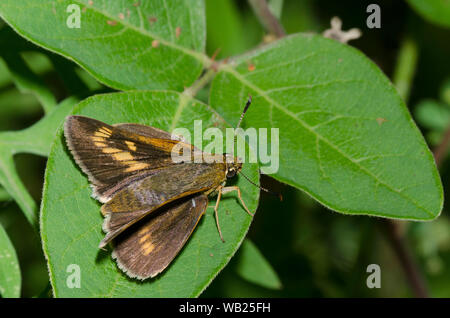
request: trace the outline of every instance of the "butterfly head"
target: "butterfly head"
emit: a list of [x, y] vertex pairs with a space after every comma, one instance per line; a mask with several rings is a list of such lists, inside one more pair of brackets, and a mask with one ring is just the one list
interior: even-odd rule
[[232, 178], [241, 171], [242, 167], [242, 160], [238, 157], [233, 157], [233, 155], [229, 154], [224, 154], [224, 155], [226, 162], [226, 176], [228, 179]]

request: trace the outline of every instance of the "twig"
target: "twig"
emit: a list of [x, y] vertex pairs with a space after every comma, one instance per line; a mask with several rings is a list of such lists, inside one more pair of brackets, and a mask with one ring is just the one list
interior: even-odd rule
[[284, 37], [285, 33], [284, 29], [276, 17], [272, 14], [266, 1], [264, 0], [248, 0], [248, 1], [257, 17], [268, 32], [272, 33], [278, 38]]
[[205, 72], [203, 76], [202, 76], [191, 86], [185, 89], [183, 92], [184, 95], [187, 95], [192, 98], [196, 96], [199, 90], [206, 86], [213, 78], [215, 75], [216, 71], [214, 68], [210, 68]]
[[435, 162], [439, 169], [444, 159], [450, 144], [450, 126], [448, 126], [446, 130], [442, 140], [438, 146], [434, 149], [433, 153], [435, 160]]
[[[408, 243], [403, 234], [402, 225], [407, 225], [407, 223], [400, 224], [398, 221], [386, 220], [381, 223], [385, 228], [387, 235], [391, 242], [393, 249], [397, 256], [414, 294], [417, 297], [430, 297], [427, 289], [425, 280], [412, 254]], [[394, 74], [394, 86], [396, 86], [399, 93], [406, 103], [410, 92], [411, 86], [415, 71], [418, 55], [418, 49], [416, 44], [411, 37], [407, 36], [403, 39]]]
[[396, 66], [393, 77], [393, 81], [399, 93], [402, 97], [405, 103], [407, 104], [414, 76], [417, 63], [418, 55], [418, 50], [416, 42], [410, 37], [406, 36], [402, 42], [398, 55], [397, 65]]
[[404, 271], [415, 297], [428, 298], [429, 296], [425, 281], [416, 263], [413, 258], [409, 245], [404, 236], [402, 232], [403, 232], [400, 226], [396, 221], [388, 220], [383, 220], [382, 224], [386, 230], [387, 236], [391, 242], [394, 250]]
[[336, 16], [331, 19], [330, 24], [331, 24], [331, 28], [326, 30], [322, 33], [324, 37], [334, 39], [342, 43], [347, 43], [351, 40], [354, 40], [359, 38], [363, 35], [362, 34], [361, 30], [357, 28], [353, 28], [347, 31], [343, 31], [342, 28], [342, 20], [338, 17]]

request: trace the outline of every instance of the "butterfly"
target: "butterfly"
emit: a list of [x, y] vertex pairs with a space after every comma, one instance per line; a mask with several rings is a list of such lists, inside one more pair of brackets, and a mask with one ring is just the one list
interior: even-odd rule
[[[130, 277], [142, 280], [158, 275], [168, 266], [186, 243], [207, 208], [209, 195], [217, 194], [217, 199], [214, 207], [217, 227], [221, 238], [224, 242], [219, 224], [218, 207], [222, 195], [232, 191], [237, 191], [239, 199], [247, 213], [253, 216], [243, 201], [239, 187], [235, 186], [225, 186], [226, 181], [241, 172], [242, 164], [238, 158], [230, 154], [213, 155], [206, 153], [163, 130], [153, 127], [130, 123], [110, 125], [92, 118], [81, 116], [68, 116], [64, 124], [64, 133], [68, 148], [77, 164], [87, 176], [93, 190], [93, 197], [102, 203], [101, 212], [104, 217], [103, 230], [106, 234], [98, 246], [102, 248], [111, 242], [114, 243], [112, 255], [120, 269]], [[173, 152], [190, 154], [188, 160], [200, 156], [203, 161], [190, 160], [173, 162]], [[238, 128], [251, 102], [250, 96], [239, 121]], [[219, 160], [212, 160], [211, 156], [219, 156]]]

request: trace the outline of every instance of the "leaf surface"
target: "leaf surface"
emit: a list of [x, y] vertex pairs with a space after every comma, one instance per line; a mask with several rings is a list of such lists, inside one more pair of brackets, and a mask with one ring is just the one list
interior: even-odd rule
[[303, 190], [329, 208], [346, 214], [364, 214], [403, 219], [422, 220], [432, 220], [441, 212], [443, 201], [443, 189], [432, 155], [404, 103], [391, 83], [373, 63], [357, 50], [332, 40], [318, 36], [301, 34], [288, 37], [239, 58], [227, 65], [222, 66], [211, 86], [210, 105], [231, 124], [235, 125], [248, 94], [253, 95], [253, 102], [244, 120], [245, 127], [279, 128], [279, 154], [275, 153], [279, 160], [279, 170], [270, 176]]
[[[205, 45], [205, 22], [203, 1], [165, 0], [142, 1], [126, 0], [122, 1], [90, 0], [37, 1], [29, 0], [7, 0], [0, 3], [0, 16], [22, 36], [47, 49], [60, 54], [78, 63], [100, 81], [118, 90], [158, 88], [181, 90], [191, 85], [198, 76], [207, 60], [203, 53]], [[79, 16], [80, 28], [70, 27], [74, 25]]]
[[20, 297], [21, 285], [21, 274], [17, 257], [16, 252], [5, 230], [0, 223], [0, 296], [4, 298], [16, 298]]

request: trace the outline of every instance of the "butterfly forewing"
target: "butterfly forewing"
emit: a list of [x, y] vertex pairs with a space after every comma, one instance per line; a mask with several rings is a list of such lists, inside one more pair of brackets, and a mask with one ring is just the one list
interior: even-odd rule
[[[102, 202], [109, 200], [113, 194], [134, 180], [141, 178], [156, 172], [157, 170], [174, 164], [171, 155], [171, 149], [180, 141], [170, 139], [170, 134], [158, 129], [136, 124], [121, 124], [113, 126], [94, 119], [81, 116], [69, 116], [65, 123], [64, 131], [68, 145], [77, 163], [88, 176], [94, 189], [94, 196]], [[193, 146], [182, 143], [188, 147]]]
[[81, 116], [70, 116], [66, 119], [64, 130], [68, 146], [76, 162], [88, 176], [92, 186], [94, 197], [103, 203], [101, 210], [105, 218], [102, 228], [106, 234], [100, 244], [101, 248], [114, 239], [116, 243], [113, 254], [120, 268], [130, 276], [142, 279], [154, 276], [166, 268], [187, 240], [207, 206], [207, 195], [222, 185], [226, 178], [227, 166], [223, 161], [218, 162], [189, 160], [180, 162], [173, 161], [172, 152], [174, 145], [184, 154], [187, 149], [192, 157], [199, 155], [212, 157], [191, 145], [172, 137], [169, 133], [156, 128], [135, 124], [123, 124], [109, 125], [97, 120]]

